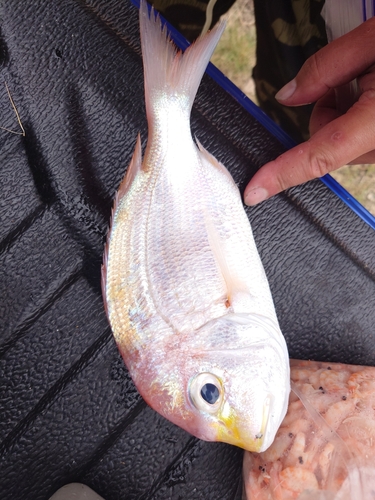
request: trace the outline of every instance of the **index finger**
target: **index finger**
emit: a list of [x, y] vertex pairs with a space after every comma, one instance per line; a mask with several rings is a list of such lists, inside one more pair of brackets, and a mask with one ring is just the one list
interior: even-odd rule
[[263, 166], [253, 177], [245, 190], [244, 197], [246, 205], [254, 205], [288, 188], [322, 176], [350, 162], [375, 148], [375, 90], [367, 90], [359, 99], [348, 112], [327, 124], [312, 136], [308, 141], [297, 146], [283, 154], [273, 161]]

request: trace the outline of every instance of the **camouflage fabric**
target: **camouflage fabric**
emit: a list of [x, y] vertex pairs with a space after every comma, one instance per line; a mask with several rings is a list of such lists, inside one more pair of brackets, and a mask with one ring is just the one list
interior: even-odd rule
[[257, 61], [253, 73], [259, 105], [266, 113], [298, 142], [308, 139], [308, 126], [313, 105], [293, 108], [280, 105], [274, 98], [275, 93], [290, 80], [294, 78], [306, 59], [327, 43], [324, 21], [320, 14], [324, 0], [291, 0], [287, 1], [273, 0], [254, 0], [255, 15], [257, 30]]
[[[320, 14], [325, 0], [254, 0], [254, 7], [257, 31], [257, 62], [253, 72], [259, 106], [277, 123], [298, 142], [308, 139], [308, 126], [312, 105], [295, 108], [289, 108], [281, 105], [275, 100], [274, 96], [278, 90], [295, 76], [306, 59], [327, 43], [324, 21]], [[208, 0], [154, 0], [153, 5], [172, 24], [191, 41], [199, 35], [205, 22], [205, 16]], [[232, 6], [235, 0], [217, 0], [213, 12], [213, 19], [212, 26]]]
[[[206, 11], [209, 0], [151, 0], [150, 2], [154, 7], [158, 11], [190, 41], [192, 41], [198, 37], [201, 32], [206, 20]], [[213, 10], [213, 18], [211, 27], [217, 23], [220, 17], [228, 11], [230, 7], [234, 4], [235, 0], [217, 0]]]

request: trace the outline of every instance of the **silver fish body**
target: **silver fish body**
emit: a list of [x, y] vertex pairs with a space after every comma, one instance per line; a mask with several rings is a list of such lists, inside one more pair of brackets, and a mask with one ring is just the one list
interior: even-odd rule
[[289, 392], [289, 365], [286, 344], [278, 324], [269, 287], [237, 187], [225, 167], [190, 136], [190, 111], [202, 76], [224, 28], [222, 24], [198, 40], [182, 54], [177, 52], [154, 14], [149, 17], [146, 4], [141, 2], [140, 23], [145, 79], [146, 107], [149, 131], [147, 145], [143, 161], [139, 136], [130, 166], [117, 194], [103, 265], [103, 292], [108, 316], [117, 344], [138, 390], [149, 405], [170, 420], [201, 439], [228, 442], [252, 451], [263, 451], [270, 445], [286, 412]]

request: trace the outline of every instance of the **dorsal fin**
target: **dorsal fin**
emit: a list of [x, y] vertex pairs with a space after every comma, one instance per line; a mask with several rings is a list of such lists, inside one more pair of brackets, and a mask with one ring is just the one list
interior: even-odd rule
[[141, 170], [142, 163], [142, 159], [141, 142], [140, 134], [138, 134], [135, 149], [131, 161], [129, 165], [125, 176], [120, 185], [115, 197], [114, 210], [116, 210], [118, 204], [125, 194], [126, 194], [138, 172]]
[[107, 316], [108, 318], [108, 311], [106, 299], [106, 290], [107, 268], [108, 253], [110, 237], [114, 214], [121, 200], [128, 191], [134, 180], [137, 174], [141, 170], [142, 162], [141, 140], [140, 135], [138, 133], [135, 149], [126, 173], [120, 185], [115, 197], [111, 215], [110, 225], [104, 250], [103, 261], [101, 268], [101, 279], [102, 295]]

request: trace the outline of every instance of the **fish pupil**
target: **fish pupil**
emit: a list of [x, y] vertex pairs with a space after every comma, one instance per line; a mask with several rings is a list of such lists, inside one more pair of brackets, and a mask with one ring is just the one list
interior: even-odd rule
[[217, 387], [213, 384], [209, 383], [205, 383], [201, 389], [201, 395], [204, 400], [208, 403], [212, 405], [216, 403], [219, 398], [219, 391]]

